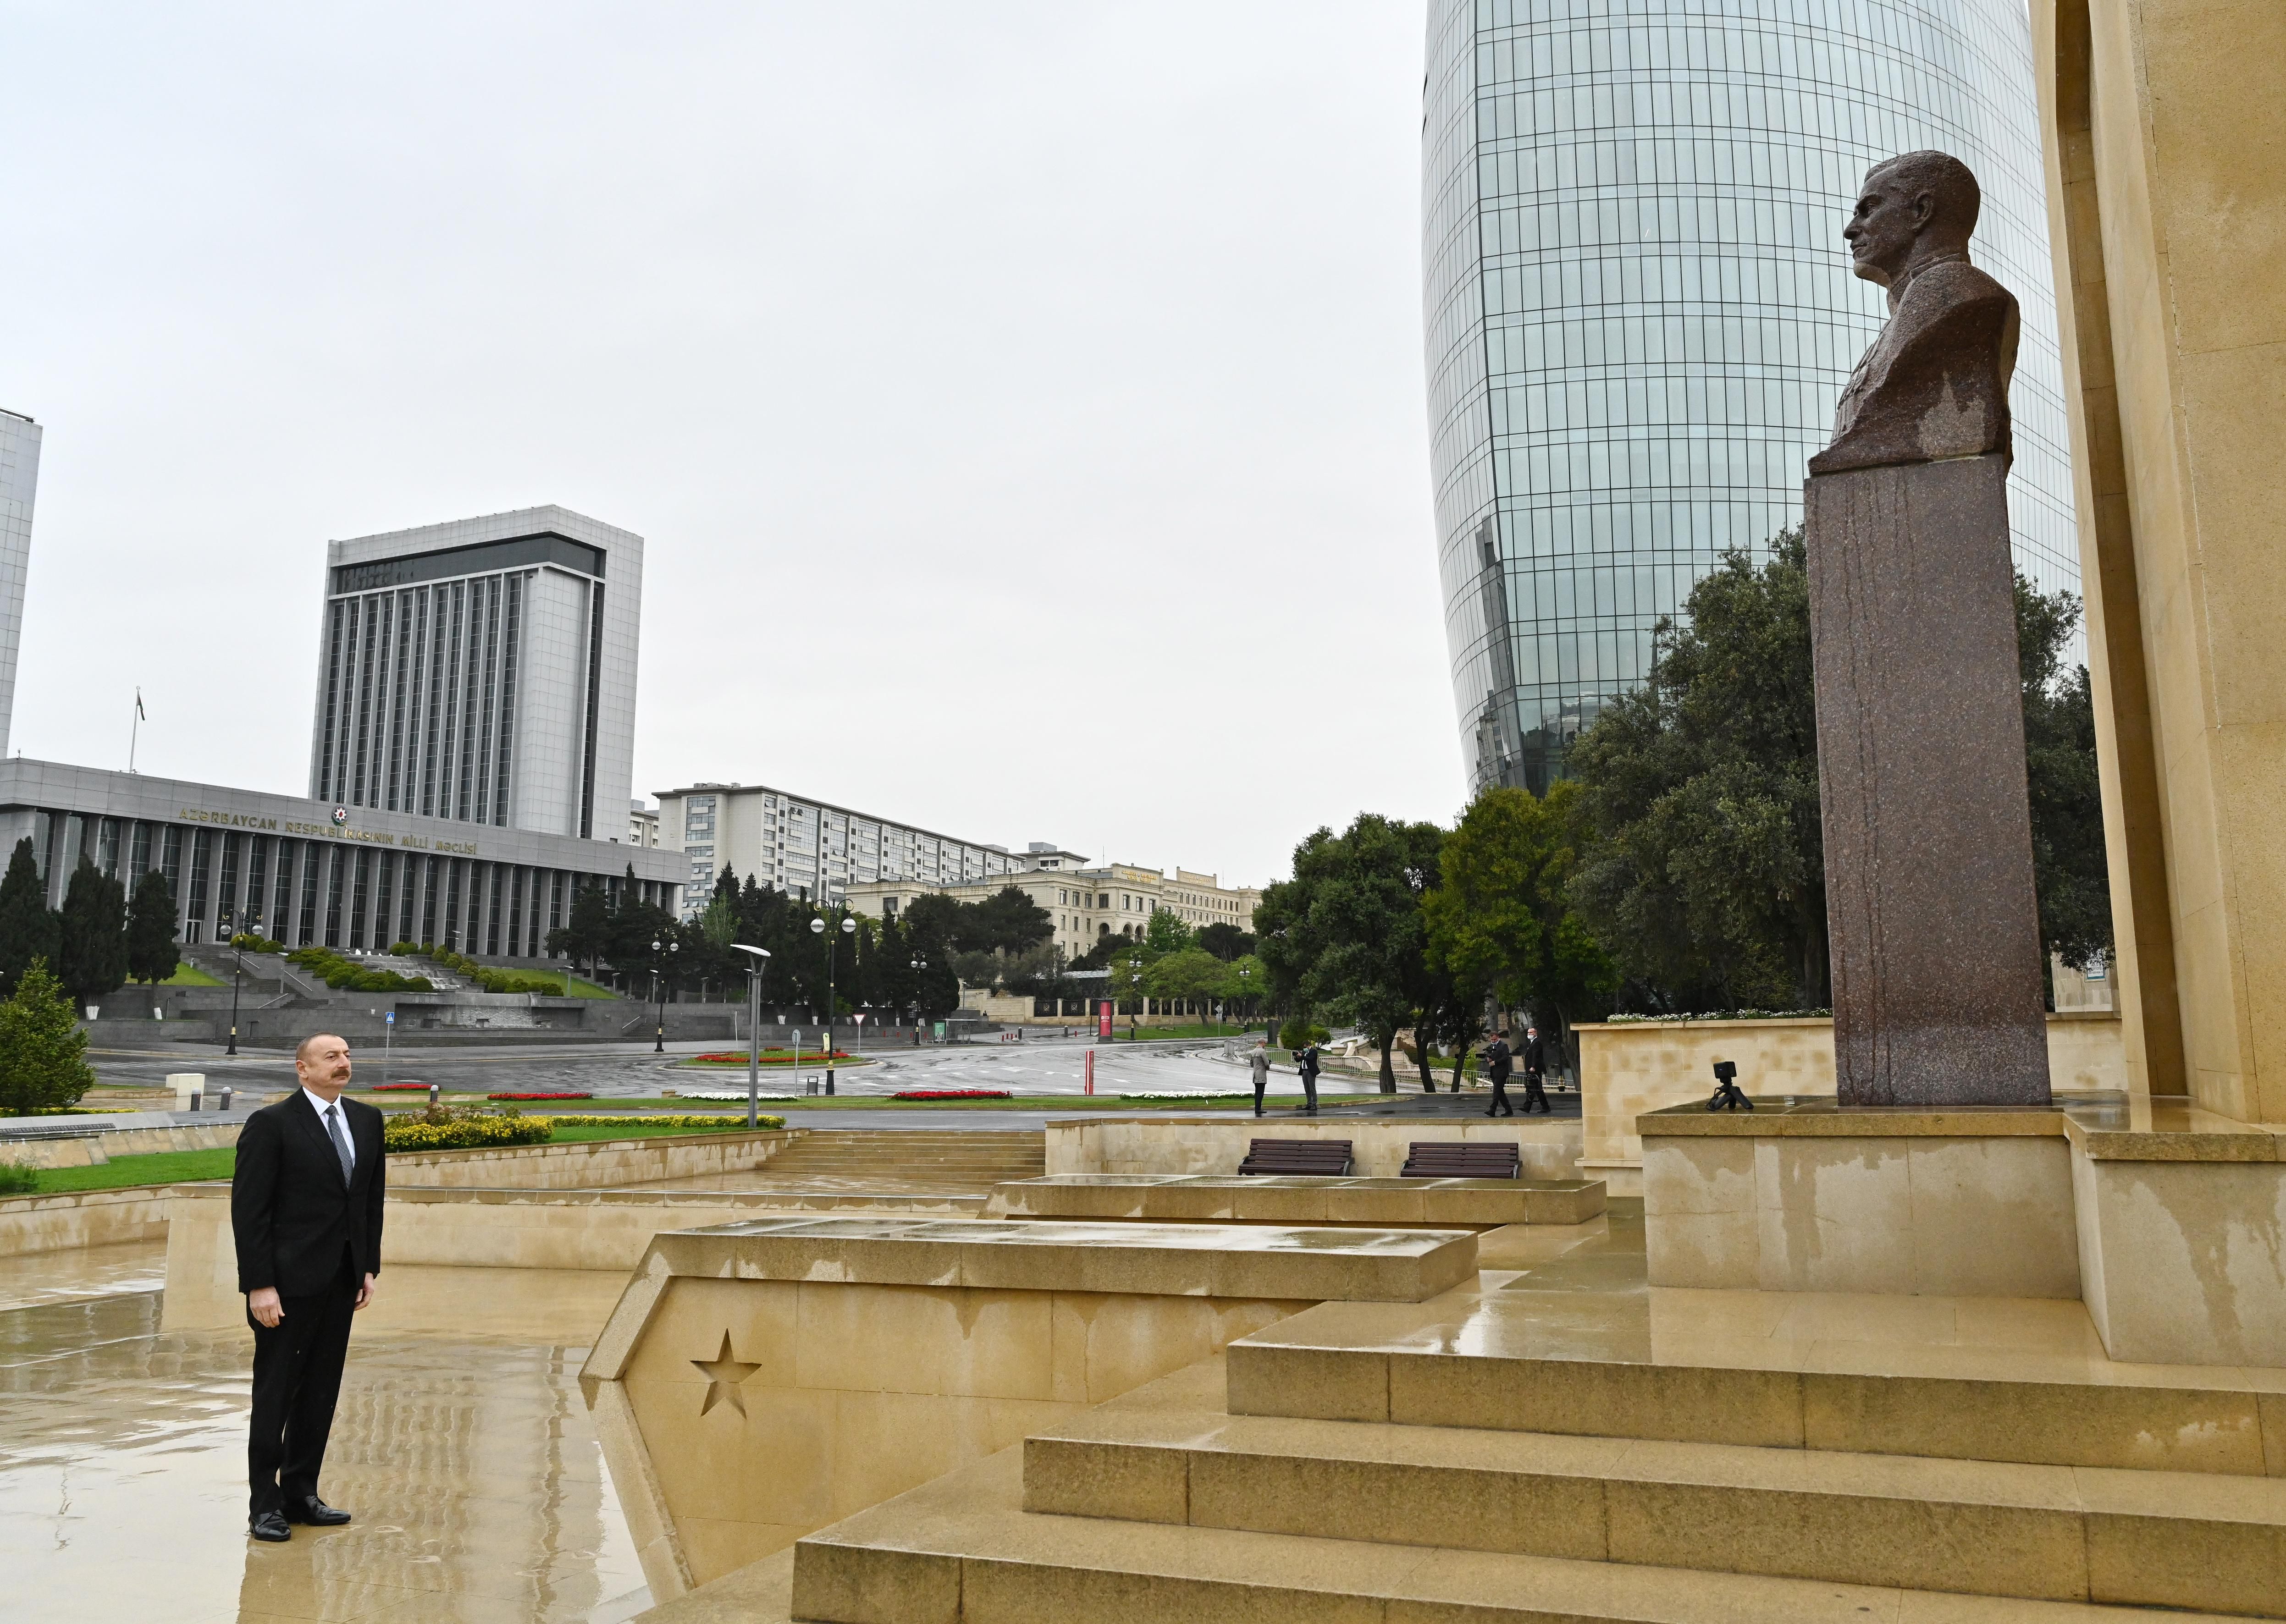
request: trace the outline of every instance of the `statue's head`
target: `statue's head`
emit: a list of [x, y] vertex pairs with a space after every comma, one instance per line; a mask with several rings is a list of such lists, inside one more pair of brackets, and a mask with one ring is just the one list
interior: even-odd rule
[[1893, 283], [1911, 264], [1935, 253], [1965, 253], [1981, 208], [1981, 191], [1968, 166], [1943, 152], [1922, 151], [1900, 155], [1874, 167], [1865, 175], [1853, 215], [1843, 233], [1851, 245], [1855, 274], [1886, 287]]

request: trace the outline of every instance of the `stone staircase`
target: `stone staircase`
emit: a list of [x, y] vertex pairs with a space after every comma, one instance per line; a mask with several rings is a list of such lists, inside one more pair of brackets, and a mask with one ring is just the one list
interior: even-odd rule
[[2113, 1364], [2075, 1301], [1646, 1291], [1636, 1224], [1616, 1211], [1604, 1238], [1581, 1245], [1548, 1236], [1521, 1273], [1494, 1268], [1425, 1304], [1324, 1303], [1231, 1344], [1226, 1352], [1031, 1435], [1024, 1444], [874, 1507], [655, 1612], [658, 1624], [744, 1620], [882, 1624], [1155, 1619], [1257, 1624], [2125, 1624], [2132, 1620], [2286, 1617], [2286, 1370]]
[[1044, 1176], [1045, 1136], [1042, 1131], [980, 1131], [897, 1129], [803, 1130], [799, 1139], [742, 1179], [756, 1187], [784, 1190], [871, 1191], [885, 1194], [988, 1194], [999, 1183]]

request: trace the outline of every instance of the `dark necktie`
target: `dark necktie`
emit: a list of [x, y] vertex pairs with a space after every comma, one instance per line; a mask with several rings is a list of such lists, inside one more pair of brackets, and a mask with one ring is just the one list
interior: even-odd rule
[[339, 1160], [345, 1186], [351, 1182], [353, 1171], [352, 1155], [339, 1117], [337, 1107], [329, 1106], [324, 1113], [329, 1135], [332, 1139]]

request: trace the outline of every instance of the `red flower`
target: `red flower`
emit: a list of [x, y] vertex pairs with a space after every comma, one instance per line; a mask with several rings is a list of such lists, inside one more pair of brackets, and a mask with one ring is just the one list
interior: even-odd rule
[[486, 1095], [487, 1100], [501, 1101], [563, 1100], [593, 1099], [592, 1092], [496, 1092]]
[[996, 1090], [967, 1089], [964, 1090], [915, 1090], [900, 1092], [892, 1096], [896, 1099], [922, 1100], [932, 1100], [1006, 1099], [1013, 1097], [1010, 1091]]

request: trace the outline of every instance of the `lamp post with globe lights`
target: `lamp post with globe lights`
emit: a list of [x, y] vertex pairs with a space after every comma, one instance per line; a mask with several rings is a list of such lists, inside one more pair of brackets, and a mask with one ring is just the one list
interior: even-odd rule
[[655, 961], [650, 972], [653, 983], [654, 1000], [657, 1005], [654, 1054], [664, 1054], [664, 987], [660, 970], [658, 966], [658, 956], [664, 952], [671, 954], [679, 951], [679, 942], [662, 942], [655, 939], [650, 945]]
[[[835, 1094], [833, 1026], [837, 1009], [834, 988], [838, 959], [838, 942], [840, 935], [854, 935], [857, 928], [855, 919], [845, 911], [840, 918], [838, 929], [829, 941], [829, 972], [824, 1049], [825, 1067], [824, 1094], [830, 1097]], [[829, 932], [825, 919], [822, 916], [812, 918], [810, 927], [814, 934], [825, 935]]]

